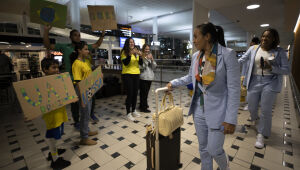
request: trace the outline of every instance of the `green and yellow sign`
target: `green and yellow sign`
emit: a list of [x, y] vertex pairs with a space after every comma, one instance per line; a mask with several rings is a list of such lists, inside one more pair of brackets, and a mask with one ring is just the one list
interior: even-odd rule
[[31, 22], [45, 25], [49, 25], [61, 28], [65, 28], [67, 15], [67, 6], [51, 2], [43, 0], [30, 0], [30, 20]]

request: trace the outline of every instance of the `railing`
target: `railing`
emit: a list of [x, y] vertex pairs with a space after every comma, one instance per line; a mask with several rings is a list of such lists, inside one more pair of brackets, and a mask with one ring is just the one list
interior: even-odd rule
[[296, 115], [298, 123], [298, 128], [300, 128], [300, 94], [297, 86], [294, 80], [292, 75], [289, 76], [290, 80], [291, 88], [293, 97], [294, 99], [294, 103], [296, 111], [297, 112]]
[[[176, 78], [178, 78], [184, 76], [188, 74], [189, 68], [191, 66], [177, 66], [173, 65], [169, 64], [171, 65], [157, 65], [156, 69], [154, 71], [154, 81], [156, 82], [160, 82], [161, 84], [166, 83]], [[103, 64], [105, 65], [101, 65], [102, 69], [110, 70], [121, 71], [122, 70], [122, 66], [119, 64], [111, 64], [113, 65], [107, 64]]]

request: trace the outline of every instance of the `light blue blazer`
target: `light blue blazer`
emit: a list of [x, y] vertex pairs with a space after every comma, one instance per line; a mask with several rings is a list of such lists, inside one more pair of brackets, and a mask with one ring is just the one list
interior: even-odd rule
[[[271, 53], [274, 53], [275, 59], [274, 58], [275, 61], [271, 63], [272, 67], [272, 71], [270, 72], [274, 75], [272, 75], [272, 80], [269, 85], [271, 91], [277, 92], [279, 93], [280, 92], [282, 87], [283, 75], [286, 75], [290, 73], [290, 65], [288, 61], [287, 55], [284, 49], [283, 49], [279, 47], [278, 48], [270, 50]], [[248, 68], [245, 75], [245, 80], [243, 84], [244, 85], [248, 88], [250, 83], [253, 70], [254, 66], [255, 58], [257, 52], [260, 47], [260, 45], [255, 45], [250, 47], [247, 51], [237, 62], [242, 63], [248, 60], [251, 60], [248, 64]]]
[[[215, 80], [209, 85], [205, 88], [198, 84], [198, 85], [204, 96], [204, 113], [208, 127], [214, 129], [219, 129], [224, 121], [231, 124], [237, 124], [237, 116], [240, 100], [240, 66], [237, 60], [236, 53], [232, 49], [226, 48], [218, 44], [217, 62]], [[193, 89], [195, 89], [195, 85], [196, 81], [195, 76], [195, 66], [197, 58], [199, 51], [193, 55], [191, 64], [188, 75], [171, 81], [172, 87], [182, 86], [188, 84], [193, 83]], [[191, 104], [188, 115], [193, 114], [196, 107], [199, 107], [200, 103], [194, 102], [194, 95], [193, 95]]]

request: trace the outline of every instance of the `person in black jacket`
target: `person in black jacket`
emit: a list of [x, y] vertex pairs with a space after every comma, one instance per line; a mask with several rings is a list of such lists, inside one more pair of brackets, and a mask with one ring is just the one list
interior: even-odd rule
[[142, 65], [143, 63], [142, 57], [139, 56], [143, 55], [141, 53], [135, 45], [134, 41], [132, 38], [128, 38], [125, 42], [124, 46], [121, 52], [122, 70], [122, 77], [125, 89], [127, 93], [126, 104], [127, 118], [131, 121], [135, 121], [135, 117], [140, 117], [140, 114], [135, 110], [136, 106], [138, 89], [139, 89], [139, 80], [140, 72], [139, 65]]

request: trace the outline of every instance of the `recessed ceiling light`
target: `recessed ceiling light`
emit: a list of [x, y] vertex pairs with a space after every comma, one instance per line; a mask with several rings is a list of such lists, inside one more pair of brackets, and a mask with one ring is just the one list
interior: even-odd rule
[[247, 9], [255, 9], [260, 7], [260, 5], [258, 4], [251, 4], [253, 5], [249, 5], [248, 4]]
[[175, 12], [170, 12], [168, 13], [173, 14]]
[[261, 24], [260, 27], [268, 27], [270, 25], [268, 24]]

